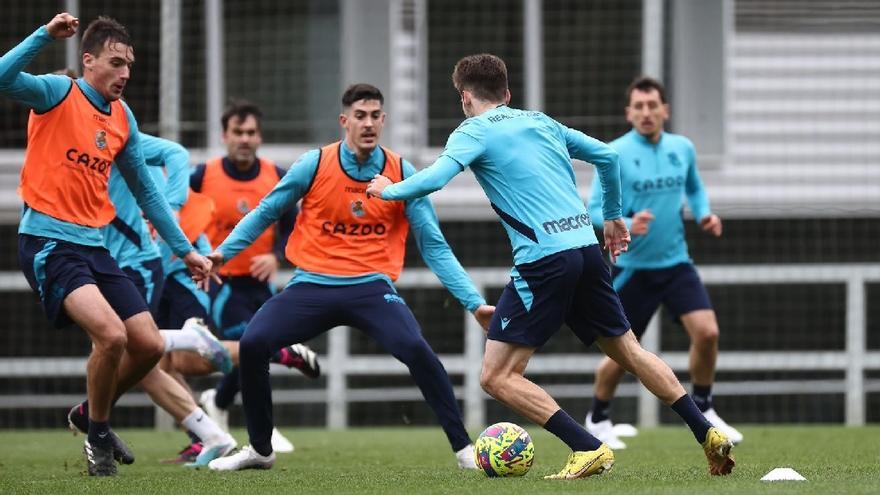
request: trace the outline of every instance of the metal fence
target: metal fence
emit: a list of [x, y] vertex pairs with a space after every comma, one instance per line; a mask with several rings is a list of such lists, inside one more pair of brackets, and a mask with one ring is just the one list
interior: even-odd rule
[[[756, 284], [838, 284], [846, 286], [846, 348], [838, 351], [755, 351], [720, 352], [717, 371], [843, 371], [844, 379], [796, 380], [726, 381], [716, 384], [716, 395], [765, 395], [842, 393], [845, 397], [845, 423], [852, 426], [866, 424], [866, 393], [880, 391], [880, 380], [866, 380], [866, 371], [880, 369], [880, 351], [866, 349], [865, 284], [880, 281], [880, 264], [827, 264], [706, 266], [698, 271], [707, 285]], [[327, 354], [323, 356], [326, 384], [324, 389], [275, 391], [275, 404], [317, 403], [326, 405], [327, 427], [344, 428], [349, 425], [348, 411], [351, 403], [421, 399], [416, 387], [381, 387], [352, 389], [348, 384], [348, 377], [379, 375], [408, 375], [407, 368], [390, 356], [349, 354], [349, 328], [339, 327], [329, 333]], [[480, 390], [479, 379], [484, 343], [483, 331], [469, 313], [462, 312], [465, 328], [463, 353], [440, 355], [449, 374], [463, 375], [463, 384], [454, 390], [462, 403], [467, 427], [478, 428], [486, 423], [487, 396]], [[85, 360], [81, 358], [52, 358], [52, 366], [46, 366], [46, 358], [2, 358], [0, 362], [0, 378], [63, 376], [85, 376]], [[529, 376], [565, 373], [593, 373], [601, 356], [579, 353], [535, 355], [528, 368]], [[0, 409], [19, 408], [63, 408], [82, 399], [79, 395], [0, 395]], [[660, 422], [659, 403], [645, 388], [631, 384], [622, 386], [618, 395], [638, 397], [638, 423], [643, 426], [655, 426]], [[644, 347], [657, 353], [676, 371], [688, 370], [687, 352], [662, 352], [660, 328], [655, 318], [643, 340]], [[509, 271], [501, 268], [475, 268], [468, 271], [480, 291], [503, 286], [509, 278]], [[439, 280], [428, 269], [410, 269], [403, 274], [396, 285], [400, 288], [440, 288]], [[586, 384], [547, 385], [548, 391], [556, 398], [588, 397], [591, 387]], [[27, 282], [17, 273], [1, 273], [0, 290], [22, 290]], [[125, 396], [119, 406], [140, 406], [150, 403], [144, 394], [132, 393]], [[281, 273], [278, 280], [286, 280], [290, 273]]]

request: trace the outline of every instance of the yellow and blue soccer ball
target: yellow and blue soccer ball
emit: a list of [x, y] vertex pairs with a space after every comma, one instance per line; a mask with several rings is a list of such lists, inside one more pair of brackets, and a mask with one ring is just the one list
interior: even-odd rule
[[534, 445], [528, 433], [518, 425], [507, 422], [500, 422], [490, 426], [481, 433], [475, 444], [475, 459], [478, 466], [487, 477], [506, 477], [521, 476], [527, 473], [533, 463], [534, 455]]

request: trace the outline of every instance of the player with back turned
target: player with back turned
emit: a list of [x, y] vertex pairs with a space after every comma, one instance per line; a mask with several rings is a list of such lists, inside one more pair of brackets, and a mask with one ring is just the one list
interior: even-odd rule
[[573, 450], [563, 470], [546, 478], [563, 479], [586, 477], [608, 470], [614, 463], [614, 452], [565, 412], [544, 389], [523, 376], [531, 356], [565, 323], [586, 346], [596, 342], [606, 354], [639, 378], [645, 386], [682, 417], [704, 449], [712, 475], [728, 474], [733, 466], [730, 440], [706, 420], [665, 362], [641, 347], [634, 336], [610, 280], [586, 207], [578, 194], [571, 157], [596, 164], [604, 196], [603, 204], [605, 244], [613, 258], [627, 249], [630, 237], [621, 215], [618, 154], [607, 145], [559, 123], [540, 112], [510, 109], [506, 66], [501, 59], [488, 53], [465, 57], [456, 64], [452, 78], [467, 119], [450, 135], [443, 153], [431, 166], [399, 183], [377, 174], [366, 192], [386, 200], [410, 200], [438, 190], [469, 166], [501, 219], [513, 247], [514, 266], [490, 324], [480, 380], [485, 391], [520, 414], [556, 435]]

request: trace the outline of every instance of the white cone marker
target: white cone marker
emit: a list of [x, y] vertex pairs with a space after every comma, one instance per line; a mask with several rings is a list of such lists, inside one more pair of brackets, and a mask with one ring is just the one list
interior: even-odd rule
[[761, 481], [806, 481], [806, 479], [796, 471], [794, 469], [785, 467], [786, 468], [774, 468], [761, 479]]

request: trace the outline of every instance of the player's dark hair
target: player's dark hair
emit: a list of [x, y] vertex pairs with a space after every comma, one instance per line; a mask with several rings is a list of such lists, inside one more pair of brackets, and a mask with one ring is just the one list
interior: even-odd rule
[[659, 81], [653, 78], [645, 76], [640, 76], [631, 82], [627, 88], [625, 94], [625, 105], [629, 106], [630, 101], [633, 91], [637, 90], [641, 92], [649, 92], [654, 89], [657, 90], [662, 103], [667, 104], [665, 88]]
[[508, 77], [506, 65], [502, 59], [492, 54], [483, 53], [467, 56], [459, 60], [456, 64], [452, 74], [453, 85], [460, 92], [467, 90], [474, 94], [478, 99], [490, 102], [504, 101], [508, 87]]
[[223, 132], [227, 131], [229, 122], [232, 117], [237, 117], [238, 121], [243, 121], [249, 116], [253, 116], [256, 121], [258, 130], [261, 128], [261, 120], [263, 115], [261, 110], [255, 103], [242, 99], [231, 99], [221, 117], [221, 121]]
[[125, 45], [131, 46], [131, 39], [126, 27], [111, 17], [105, 16], [99, 16], [88, 25], [83, 34], [80, 46], [80, 56], [86, 53], [90, 53], [94, 56], [99, 56], [106, 42], [117, 43], [121, 43]]
[[364, 100], [378, 100], [380, 104], [384, 104], [384, 98], [380, 90], [376, 87], [372, 85], [364, 83], [357, 83], [349, 86], [343, 93], [341, 101], [343, 108], [348, 108], [357, 101]]

